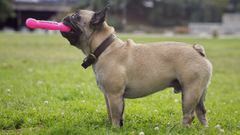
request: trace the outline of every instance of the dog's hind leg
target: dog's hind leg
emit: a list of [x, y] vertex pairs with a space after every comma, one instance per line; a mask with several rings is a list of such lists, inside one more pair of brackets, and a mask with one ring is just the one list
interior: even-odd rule
[[204, 90], [204, 92], [202, 96], [201, 97], [201, 98], [196, 107], [195, 112], [198, 118], [198, 119], [201, 123], [202, 124], [207, 127], [208, 125], [208, 123], [205, 114], [206, 116], [206, 111], [204, 103], [204, 99], [206, 94], [206, 90]]
[[190, 126], [194, 118], [194, 111], [196, 107], [196, 106], [200, 99], [202, 94], [202, 90], [199, 88], [199, 84], [198, 86], [196, 80], [195, 83], [193, 83], [188, 86], [184, 86], [184, 88], [182, 92], [182, 105], [183, 117], [183, 121], [182, 121], [184, 126]]

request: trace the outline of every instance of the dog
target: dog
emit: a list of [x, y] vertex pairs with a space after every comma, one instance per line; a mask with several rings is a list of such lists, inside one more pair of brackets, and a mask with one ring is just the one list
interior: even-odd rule
[[204, 104], [204, 100], [206, 93], [212, 74], [212, 65], [207, 58], [203, 46], [196, 44], [195, 45], [178, 42], [168, 42], [152, 43], [138, 44], [130, 39], [123, 41], [115, 36], [115, 32], [113, 27], [109, 26], [105, 20], [108, 7], [105, 8], [97, 12], [86, 10], [80, 10], [75, 13], [67, 16], [63, 19], [63, 23], [73, 29], [69, 32], [61, 32], [62, 36], [68, 40], [70, 44], [80, 49], [87, 56], [84, 60], [82, 66], [86, 68], [91, 65], [95, 74], [97, 85], [103, 93], [105, 98], [109, 119], [113, 126], [119, 127], [123, 125], [124, 98], [137, 98], [146, 96], [173, 86], [174, 92], [182, 94], [182, 107], [183, 117], [182, 124], [185, 126], [190, 126], [196, 113], [196, 115], [201, 124], [207, 127], [206, 110]]

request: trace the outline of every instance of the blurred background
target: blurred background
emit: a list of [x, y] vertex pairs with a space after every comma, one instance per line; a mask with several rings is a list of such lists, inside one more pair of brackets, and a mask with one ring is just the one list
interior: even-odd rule
[[45, 20], [53, 20], [60, 21], [68, 13], [80, 9], [88, 9], [96, 11], [101, 9], [109, 2], [111, 5], [111, 9], [108, 16], [108, 22], [115, 27], [118, 32], [135, 33], [160, 33], [168, 35], [181, 34], [202, 35], [207, 35], [218, 36], [219, 34], [226, 35], [236, 35], [240, 34], [240, 0], [166, 0], [109, 0], [111, 1], [103, 0], [0, 0], [0, 31], [19, 31], [26, 32], [30, 30], [25, 27], [25, 20], [30, 17]]

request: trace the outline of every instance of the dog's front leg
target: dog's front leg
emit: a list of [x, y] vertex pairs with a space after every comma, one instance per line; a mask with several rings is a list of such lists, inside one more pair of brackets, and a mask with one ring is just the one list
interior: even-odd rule
[[118, 94], [114, 93], [116, 94], [110, 94], [106, 95], [106, 101], [107, 99], [106, 103], [108, 102], [107, 108], [110, 109], [107, 111], [111, 113], [110, 114], [111, 119], [110, 119], [113, 125], [114, 126], [119, 127], [123, 125], [123, 121], [122, 117], [124, 109], [124, 99], [122, 94]]
[[104, 95], [106, 104], [108, 116], [110, 122], [112, 122], [110, 110], [108, 98], [107, 97], [105, 93]]

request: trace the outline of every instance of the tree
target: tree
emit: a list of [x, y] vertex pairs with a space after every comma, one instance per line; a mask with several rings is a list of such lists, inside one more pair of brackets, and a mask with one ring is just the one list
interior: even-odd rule
[[12, 3], [12, 1], [10, 0], [0, 0], [0, 22], [3, 22], [10, 17], [14, 17], [15, 15], [11, 5]]

